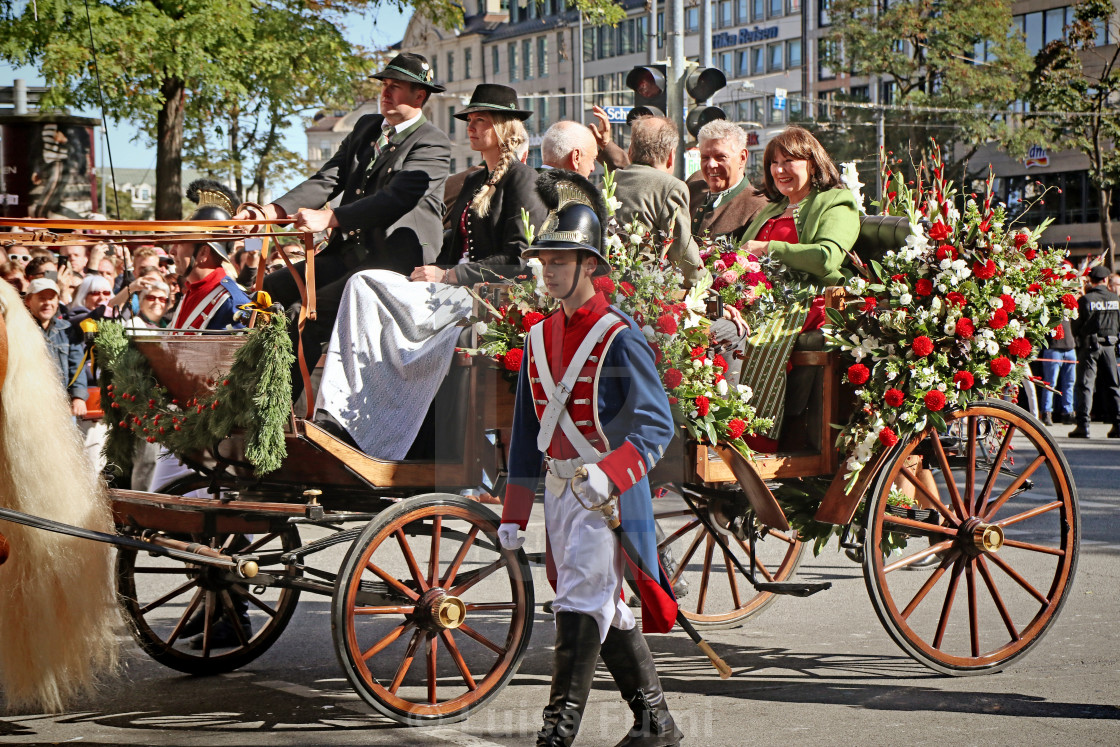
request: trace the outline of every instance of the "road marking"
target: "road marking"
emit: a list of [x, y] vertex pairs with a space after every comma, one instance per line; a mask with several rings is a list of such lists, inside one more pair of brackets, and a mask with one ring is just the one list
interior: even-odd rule
[[424, 729], [418, 733], [426, 737], [434, 737], [442, 742], [456, 745], [459, 747], [502, 747], [502, 745], [482, 738], [467, 734], [459, 730], [448, 728], [436, 728], [432, 729]]

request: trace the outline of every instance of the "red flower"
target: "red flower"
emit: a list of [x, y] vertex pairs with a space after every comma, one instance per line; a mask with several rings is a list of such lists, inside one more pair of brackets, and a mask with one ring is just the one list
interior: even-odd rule
[[1031, 283], [1027, 289], [1029, 294], [1033, 294], [1037, 293], [1041, 290], [1041, 286], [1037, 283]]
[[615, 292], [616, 288], [614, 281], [607, 275], [601, 275], [593, 279], [593, 288], [598, 292], [606, 294], [610, 294]]
[[932, 294], [933, 288], [932, 282], [927, 278], [918, 279], [915, 285], [915, 291], [918, 296], [928, 296]]
[[1061, 297], [1061, 303], [1068, 309], [1074, 310], [1078, 307], [1078, 302], [1076, 297], [1073, 294], [1067, 293]]
[[623, 295], [627, 297], [631, 297], [635, 294], [636, 290], [634, 286], [628, 282], [622, 281], [620, 284], [620, 289]]
[[912, 349], [915, 354], [920, 357], [924, 357], [933, 352], [933, 342], [928, 336], [922, 335], [914, 339], [912, 343]]
[[699, 416], [703, 417], [708, 415], [710, 408], [710, 401], [706, 396], [700, 395], [695, 400], [695, 405]]
[[983, 280], [990, 279], [996, 275], [997, 269], [993, 260], [990, 259], [983, 263], [977, 261], [973, 263], [973, 272], [976, 277]]
[[1054, 340], [1062, 340], [1065, 336], [1064, 329], [1063, 325], [1059, 324], [1058, 326], [1054, 328], [1053, 334], [1052, 336]]
[[959, 254], [958, 250], [952, 245], [946, 244], [937, 248], [936, 253], [936, 260], [941, 261], [947, 259], [954, 260], [958, 258]]
[[974, 385], [974, 377], [969, 371], [959, 371], [954, 375], [953, 380], [955, 386], [961, 390], [970, 390]]
[[728, 268], [732, 267], [735, 264], [738, 257], [738, 253], [731, 251], [733, 252], [724, 252], [720, 254], [720, 258]]
[[870, 372], [866, 365], [857, 363], [850, 366], [847, 373], [850, 383], [858, 386], [867, 382], [870, 377]]
[[1020, 337], [1013, 340], [1009, 343], [1008, 350], [1014, 356], [1022, 358], [1030, 355], [1033, 351], [1033, 347], [1029, 340], [1023, 337]]
[[896, 274], [891, 276], [891, 280], [897, 282], [905, 282], [906, 278], [904, 274]]
[[962, 293], [955, 291], [950, 291], [946, 296], [946, 300], [950, 303], [962, 308], [967, 305], [967, 300]]
[[678, 328], [678, 323], [676, 319], [673, 315], [667, 313], [658, 317], [656, 325], [657, 331], [668, 335], [672, 335], [676, 333]]
[[1021, 233], [1017, 233], [1014, 237], [1014, 244], [1016, 248], [1022, 248], [1029, 240], [1029, 234]]
[[864, 298], [864, 300], [861, 309], [864, 313], [869, 313], [878, 307], [878, 301], [874, 296], [869, 296]]
[[970, 339], [973, 337], [975, 330], [974, 325], [971, 319], [967, 317], [963, 317], [956, 322], [956, 332], [957, 336], [963, 339]]
[[943, 241], [949, 237], [951, 233], [950, 228], [938, 219], [931, 227], [929, 233], [930, 238], [936, 241]]
[[904, 393], [900, 390], [896, 388], [889, 388], [884, 394], [884, 399], [887, 404], [892, 407], [898, 407], [902, 405], [905, 399]]
[[1013, 313], [1016, 309], [1016, 304], [1013, 298], [1007, 294], [1001, 294], [1000, 298], [1003, 310], [1009, 314]]
[[722, 369], [726, 373], [729, 368], [729, 364], [723, 356], [718, 354], [713, 357], [713, 365], [716, 367]]
[[506, 370], [515, 372], [520, 370], [524, 353], [523, 349], [519, 348], [515, 348], [510, 350], [502, 356], [502, 364]]
[[1008, 324], [1008, 314], [1002, 309], [997, 309], [992, 314], [989, 320], [989, 326], [993, 329], [1001, 329]]
[[1032, 261], [1036, 258], [1037, 254], [1036, 250], [1032, 248], [1028, 248], [1028, 249], [1024, 251], [1024, 256], [1028, 261]]
[[999, 377], [1005, 377], [1011, 372], [1012, 366], [1011, 361], [1007, 358], [1001, 355], [990, 362], [989, 367], [993, 374]]
[[666, 389], [672, 390], [679, 386], [683, 380], [683, 375], [681, 371], [676, 368], [668, 368], [663, 376], [663, 379]]
[[729, 438], [733, 440], [741, 437], [745, 431], [747, 426], [746, 422], [738, 418], [734, 418], [727, 423], [727, 434]]
[[932, 390], [925, 395], [924, 402], [928, 410], [936, 412], [942, 410], [946, 404], [946, 397], [940, 390]]
[[698, 360], [704, 358], [707, 350], [703, 347], [698, 346], [691, 349], [690, 354], [690, 360]]
[[671, 405], [676, 405], [678, 402], [678, 398], [674, 397], [670, 397], [669, 396], [668, 401]]
[[893, 446], [898, 442], [898, 438], [891, 428], [885, 427], [879, 431], [878, 436], [879, 441], [886, 447], [889, 448]]
[[528, 332], [530, 328], [539, 322], [544, 319], [544, 314], [536, 311], [528, 311], [522, 318], [521, 324], [522, 328], [525, 332]]
[[990, 219], [985, 220], [979, 224], [979, 230], [981, 233], [985, 233], [989, 232], [990, 228]]

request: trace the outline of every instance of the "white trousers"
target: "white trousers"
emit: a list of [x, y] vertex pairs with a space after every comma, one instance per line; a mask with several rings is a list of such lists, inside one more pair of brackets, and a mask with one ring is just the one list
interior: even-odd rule
[[546, 488], [544, 501], [546, 525], [550, 551], [556, 570], [556, 595], [553, 605], [554, 612], [574, 612], [591, 615], [599, 626], [601, 642], [605, 640], [611, 626], [624, 630], [633, 629], [637, 621], [621, 596], [623, 577], [623, 554], [617, 538], [607, 525], [601, 513], [583, 508], [571, 490], [570, 483], [564, 482], [564, 492], [558, 497]]

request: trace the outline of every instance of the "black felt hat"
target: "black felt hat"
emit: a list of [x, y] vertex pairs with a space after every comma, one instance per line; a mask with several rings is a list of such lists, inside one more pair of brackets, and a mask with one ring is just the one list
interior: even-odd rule
[[[192, 214], [188, 220], [230, 220], [232, 215], [240, 201], [235, 192], [225, 185], [214, 180], [198, 179], [190, 184], [186, 192], [187, 198], [199, 206]], [[226, 261], [230, 260], [228, 242], [211, 241], [206, 243]]]
[[523, 121], [531, 117], [533, 112], [519, 108], [517, 93], [513, 88], [504, 85], [483, 83], [476, 86], [467, 107], [455, 113], [455, 117], [464, 121], [468, 119], [467, 115], [478, 112], [502, 113], [511, 115]]
[[610, 264], [604, 253], [604, 227], [608, 219], [606, 205], [602, 195], [588, 180], [575, 172], [557, 169], [551, 169], [542, 173], [537, 179], [537, 191], [545, 205], [550, 211], [534, 242], [521, 253], [523, 259], [535, 258], [541, 250], [582, 250], [593, 254], [600, 260], [594, 275], [607, 275], [610, 270]]
[[412, 53], [402, 53], [393, 58], [381, 72], [370, 75], [371, 78], [382, 80], [389, 79], [400, 80], [420, 85], [433, 92], [442, 92], [447, 89], [434, 81], [434, 72], [426, 58], [421, 55]]

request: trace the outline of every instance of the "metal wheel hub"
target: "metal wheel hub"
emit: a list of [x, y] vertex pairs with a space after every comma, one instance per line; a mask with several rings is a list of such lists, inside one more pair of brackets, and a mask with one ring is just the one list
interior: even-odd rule
[[441, 588], [433, 588], [423, 594], [416, 604], [416, 619], [419, 626], [434, 632], [451, 629], [455, 629], [461, 626], [465, 620], [466, 614], [465, 604], [457, 597], [451, 595]]
[[978, 517], [970, 517], [961, 527], [958, 539], [963, 551], [972, 556], [977, 556], [984, 553], [994, 554], [1002, 548], [1005, 538], [1003, 528], [997, 525], [985, 523]]

